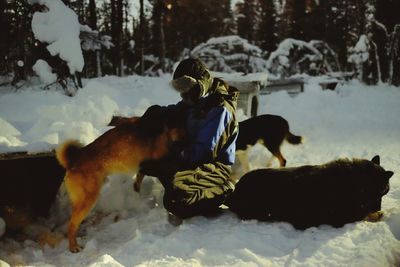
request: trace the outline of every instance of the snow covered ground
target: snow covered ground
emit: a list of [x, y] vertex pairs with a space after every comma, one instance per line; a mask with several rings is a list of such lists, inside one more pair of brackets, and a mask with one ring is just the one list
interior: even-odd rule
[[[382, 208], [386, 216], [378, 223], [364, 222], [353, 223], [337, 229], [329, 226], [312, 227], [304, 231], [295, 230], [290, 224], [281, 222], [273, 223], [240, 220], [228, 213], [213, 219], [197, 217], [185, 221], [177, 228], [168, 223], [166, 213], [161, 204], [162, 188], [155, 179], [146, 178], [141, 194], [133, 192], [131, 178], [123, 176], [110, 177], [93, 212], [82, 226], [79, 242], [86, 247], [81, 253], [72, 254], [68, 251], [66, 238], [55, 248], [46, 247], [42, 248], [34, 241], [17, 242], [3, 237], [0, 241], [0, 258], [12, 265], [47, 266], [268, 266], [358, 266], [367, 267], [400, 266], [400, 89], [383, 85], [370, 87], [354, 82], [340, 86], [337, 91], [322, 91], [314, 81], [310, 80], [303, 93], [293, 98], [284, 92], [261, 96], [259, 114], [268, 113], [281, 115], [289, 121], [293, 133], [301, 135], [305, 138], [305, 143], [298, 146], [284, 145], [282, 151], [288, 161], [288, 166], [323, 163], [341, 157], [354, 157], [371, 159], [376, 154], [381, 155], [381, 166], [396, 173], [390, 180], [391, 190], [383, 199]], [[15, 92], [8, 88], [0, 88], [0, 152], [26, 150], [34, 152], [52, 148], [64, 140], [74, 138], [88, 144], [108, 128], [106, 125], [113, 114], [126, 115], [141, 115], [148, 106], [156, 103], [163, 105], [177, 102], [180, 96], [168, 87], [169, 75], [159, 78], [147, 78], [134, 76], [123, 78], [107, 77], [86, 81], [86, 86], [72, 99], [57, 91], [44, 91], [35, 85]], [[65, 192], [61, 190], [48, 220], [42, 223], [60, 233], [65, 233], [69, 207]], [[257, 145], [250, 153], [252, 168], [262, 167], [271, 155], [267, 150]]]

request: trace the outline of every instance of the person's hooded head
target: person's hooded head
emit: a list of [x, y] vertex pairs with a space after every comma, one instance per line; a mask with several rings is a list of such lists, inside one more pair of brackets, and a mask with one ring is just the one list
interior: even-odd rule
[[191, 104], [195, 103], [202, 97], [206, 95], [209, 91], [213, 82], [213, 79], [205, 64], [201, 60], [192, 58], [188, 58], [181, 61], [178, 65], [174, 72], [173, 76], [173, 80], [171, 82], [172, 87], [179, 92], [184, 102]]

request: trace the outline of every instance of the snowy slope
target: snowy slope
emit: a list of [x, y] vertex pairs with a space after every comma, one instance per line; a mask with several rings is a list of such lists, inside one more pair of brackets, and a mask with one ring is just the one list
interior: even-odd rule
[[[293, 98], [284, 92], [275, 93], [261, 97], [259, 113], [269, 113], [282, 115], [289, 121], [292, 132], [305, 137], [305, 143], [299, 146], [284, 145], [282, 151], [288, 161], [288, 166], [323, 163], [341, 157], [360, 157], [369, 159], [379, 153], [382, 166], [396, 173], [391, 180], [391, 190], [383, 199], [384, 219], [379, 223], [361, 222], [350, 224], [338, 229], [327, 226], [314, 227], [303, 231], [296, 230], [288, 223], [263, 223], [255, 221], [241, 221], [231, 214], [212, 219], [198, 217], [187, 220], [177, 228], [169, 224], [160, 200], [162, 196], [162, 188], [155, 179], [146, 178], [140, 195], [133, 191], [131, 177], [117, 176], [111, 177], [103, 189], [96, 207], [82, 227], [79, 242], [86, 247], [81, 253], [72, 254], [68, 251], [66, 238], [55, 248], [41, 248], [35, 241], [18, 242], [4, 238], [0, 240], [0, 258], [12, 265], [47, 266], [360, 266], [397, 266], [400, 262], [400, 89], [383, 85], [370, 88], [355, 82], [340, 87], [338, 91], [322, 91], [311, 79], [304, 93]], [[164, 105], [178, 101], [179, 97], [168, 85], [170, 77], [150, 78], [133, 76], [125, 78], [106, 77], [88, 81], [85, 87], [75, 97], [71, 98], [54, 91], [43, 91], [35, 86], [14, 92], [8, 89], [0, 90], [0, 152], [21, 150], [38, 151], [52, 148], [65, 139], [74, 138], [89, 143], [107, 129], [106, 124], [113, 114], [128, 115], [140, 115], [148, 106], [156, 103]], [[65, 193], [62, 189], [52, 210], [52, 216], [42, 224], [55, 228], [57, 232], [65, 233], [69, 206]], [[252, 168], [262, 167], [271, 155], [262, 146], [256, 146], [250, 153]]]

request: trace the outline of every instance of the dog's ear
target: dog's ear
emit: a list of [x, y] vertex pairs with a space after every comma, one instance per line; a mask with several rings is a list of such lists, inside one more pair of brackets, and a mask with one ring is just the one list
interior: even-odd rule
[[142, 116], [143, 119], [150, 119], [148, 120], [154, 119], [162, 114], [163, 109], [164, 108], [159, 105], [153, 105], [149, 107]]
[[379, 165], [380, 165], [380, 157], [381, 156], [377, 155], [373, 157], [371, 161], [376, 164]]
[[148, 108], [140, 119], [140, 123], [142, 131], [145, 133], [149, 136], [156, 136], [160, 134], [161, 134], [165, 127], [165, 112], [164, 108], [158, 105], [153, 105]]
[[388, 180], [389, 179], [393, 176], [394, 172], [390, 171], [385, 171], [385, 176]]

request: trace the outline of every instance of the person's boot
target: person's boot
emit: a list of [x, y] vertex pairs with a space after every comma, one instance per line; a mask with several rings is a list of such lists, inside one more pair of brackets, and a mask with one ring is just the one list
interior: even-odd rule
[[172, 225], [176, 227], [182, 224], [183, 223], [183, 219], [175, 215], [170, 212], [168, 212], [168, 222]]

